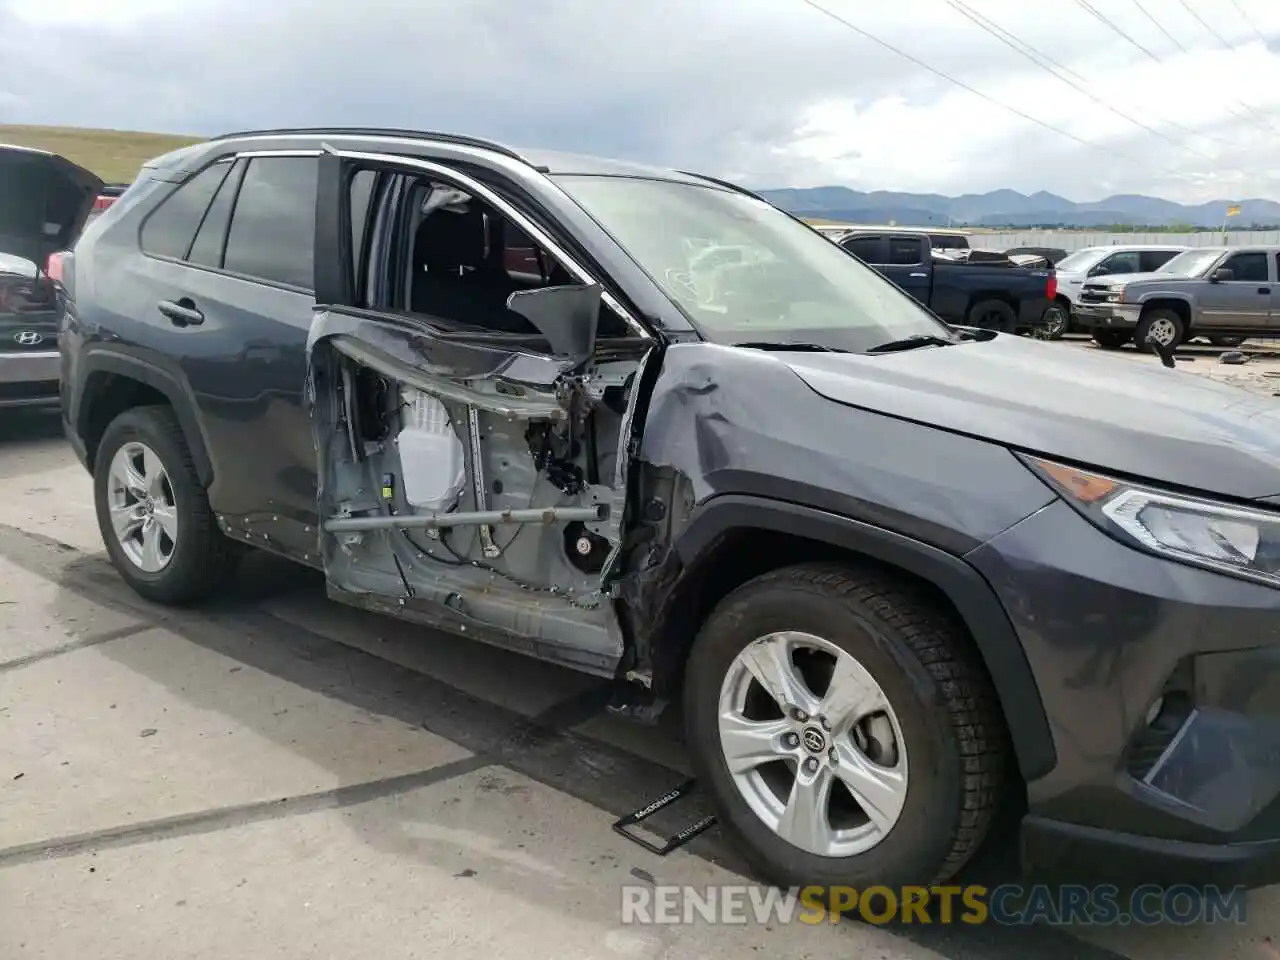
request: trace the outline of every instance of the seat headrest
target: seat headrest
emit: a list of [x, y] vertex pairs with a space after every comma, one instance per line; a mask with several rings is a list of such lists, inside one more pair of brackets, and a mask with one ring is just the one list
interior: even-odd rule
[[485, 227], [482, 213], [474, 207], [461, 214], [442, 209], [431, 213], [418, 228], [415, 240], [414, 263], [416, 268], [451, 270], [461, 266], [479, 268], [485, 261]]

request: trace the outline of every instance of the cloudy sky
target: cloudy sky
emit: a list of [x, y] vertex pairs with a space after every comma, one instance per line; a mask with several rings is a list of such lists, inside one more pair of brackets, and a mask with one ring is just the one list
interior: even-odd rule
[[[1259, 196], [1280, 199], [1280, 2], [1260, 0], [643, 0], [0, 0], [0, 121], [202, 133], [275, 125], [362, 124], [449, 130], [499, 138], [513, 144], [575, 150], [719, 174], [756, 187], [831, 185], [953, 194], [1009, 187], [1025, 192], [1046, 189], [1079, 201], [1133, 191], [1188, 202]], [[904, 59], [849, 24], [915, 58]]]

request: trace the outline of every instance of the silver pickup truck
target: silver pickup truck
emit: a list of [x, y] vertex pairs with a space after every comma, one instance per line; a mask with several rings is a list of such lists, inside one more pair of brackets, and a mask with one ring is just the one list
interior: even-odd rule
[[1192, 248], [1174, 257], [1154, 272], [1109, 276], [1085, 283], [1071, 314], [1078, 327], [1090, 331], [1099, 346], [1114, 350], [1133, 340], [1139, 350], [1149, 351], [1148, 339], [1153, 338], [1161, 345], [1173, 347], [1196, 336], [1207, 337], [1215, 346], [1235, 346], [1252, 336], [1273, 336], [1280, 332], [1280, 247], [1274, 246]]

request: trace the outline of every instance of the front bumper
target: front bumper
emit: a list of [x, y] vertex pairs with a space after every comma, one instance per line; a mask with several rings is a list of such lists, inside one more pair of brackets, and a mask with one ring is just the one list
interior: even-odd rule
[[1029, 814], [1021, 827], [1024, 865], [1030, 873], [1083, 882], [1215, 882], [1260, 886], [1280, 881], [1280, 590], [1151, 556], [1112, 539], [1059, 500], [996, 537], [967, 557], [998, 593], [1022, 642], [1052, 733], [1058, 763], [1052, 771], [1027, 785]]
[[1141, 305], [1119, 304], [1075, 304], [1072, 309], [1072, 319], [1077, 326], [1087, 330], [1104, 329], [1131, 330], [1136, 327], [1141, 313]]
[[50, 406], [55, 407], [59, 405], [60, 354], [55, 350], [50, 351], [0, 352], [0, 407]]

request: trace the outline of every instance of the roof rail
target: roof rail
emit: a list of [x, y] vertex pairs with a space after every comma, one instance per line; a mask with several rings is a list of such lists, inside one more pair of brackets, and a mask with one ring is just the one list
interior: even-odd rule
[[394, 128], [352, 127], [320, 127], [316, 128], [285, 128], [241, 131], [225, 133], [209, 139], [213, 141], [260, 136], [308, 134], [317, 136], [334, 135], [397, 137], [430, 140], [488, 150], [521, 162], [528, 163], [526, 159], [510, 148], [496, 142], [470, 136], [437, 132]]
[[706, 175], [682, 170], [676, 170], [682, 175], [709, 182], [730, 190], [737, 193], [743, 194], [766, 203], [769, 202], [754, 192], [731, 182]]

